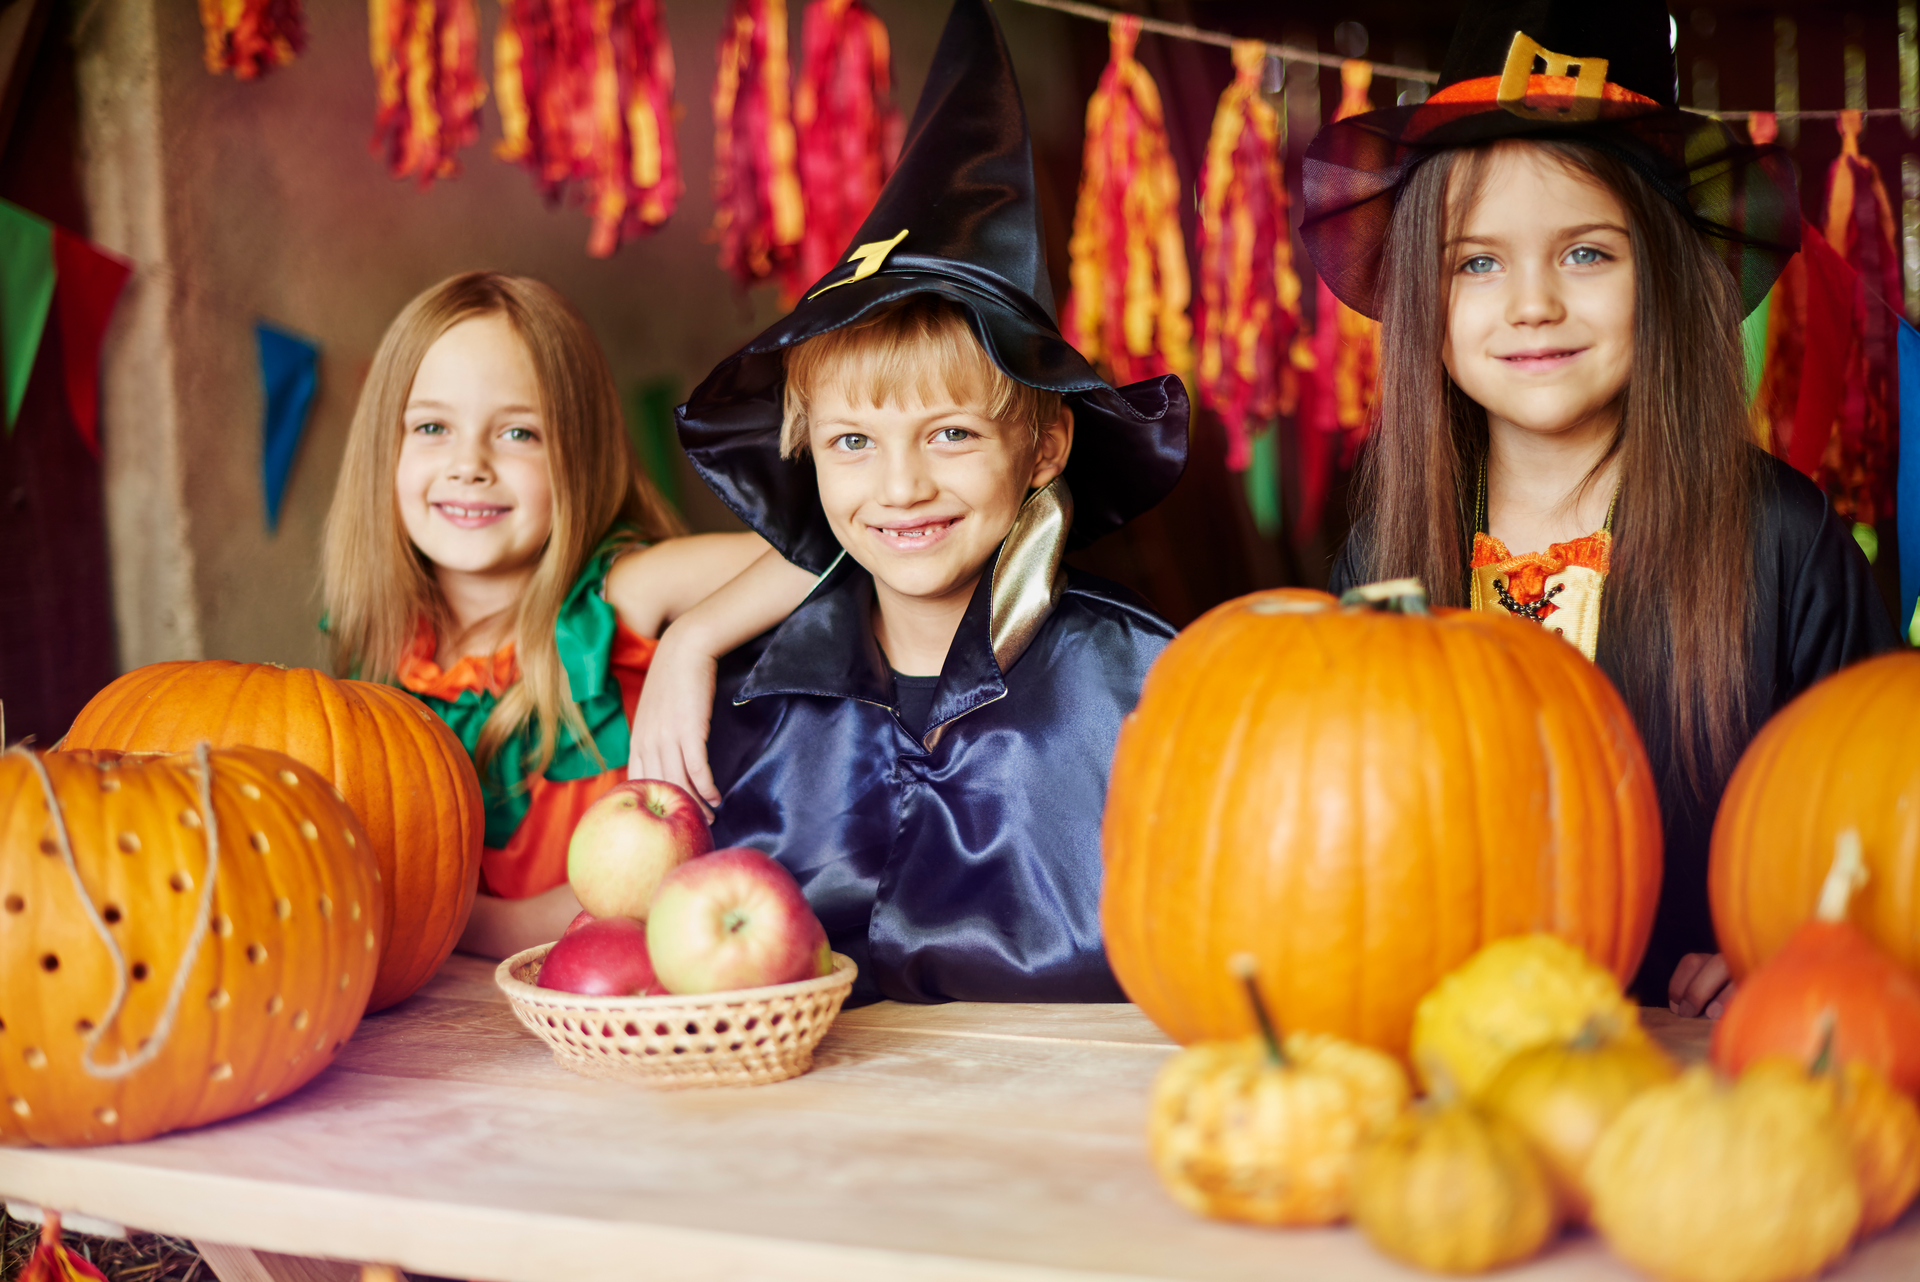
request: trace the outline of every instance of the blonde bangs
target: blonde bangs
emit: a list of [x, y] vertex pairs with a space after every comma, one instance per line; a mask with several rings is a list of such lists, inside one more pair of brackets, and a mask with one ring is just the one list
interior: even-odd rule
[[878, 407], [909, 400], [928, 405], [951, 403], [994, 422], [1025, 427], [1036, 442], [1043, 427], [1060, 416], [1062, 396], [1018, 382], [995, 365], [972, 330], [964, 311], [954, 302], [932, 295], [916, 295], [875, 315], [796, 345], [785, 352], [785, 383], [781, 454], [795, 458], [808, 449], [811, 399], [835, 391], [852, 404]]

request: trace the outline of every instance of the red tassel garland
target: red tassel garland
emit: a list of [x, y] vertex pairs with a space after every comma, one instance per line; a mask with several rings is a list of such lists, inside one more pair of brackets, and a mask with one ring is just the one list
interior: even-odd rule
[[306, 36], [300, 0], [199, 0], [204, 36], [204, 59], [208, 71], [216, 75], [231, 69], [237, 79], [251, 80], [276, 67], [287, 65], [305, 48]]
[[659, 0], [503, 0], [495, 48], [495, 83], [504, 132], [495, 152], [502, 159], [525, 163], [548, 200], [558, 200], [570, 185], [586, 202], [592, 222], [587, 250], [593, 257], [608, 257], [625, 241], [658, 229], [672, 215], [683, 189], [675, 136], [674, 63]]
[[20, 1274], [18, 1282], [108, 1282], [103, 1274], [88, 1260], [75, 1254], [63, 1245], [60, 1214], [44, 1210], [39, 1239]]
[[839, 263], [895, 166], [902, 139], [902, 120], [892, 97], [893, 82], [887, 28], [862, 0], [811, 0], [804, 13], [801, 69], [793, 100], [793, 119], [797, 140], [798, 174], [805, 201], [805, 232], [786, 282], [784, 303], [791, 307], [805, 290]]
[[1201, 183], [1198, 240], [1199, 300], [1195, 315], [1199, 397], [1222, 418], [1228, 437], [1228, 468], [1242, 472], [1252, 459], [1248, 424], [1295, 411], [1295, 372], [1285, 353], [1299, 327], [1300, 282], [1293, 268], [1278, 113], [1259, 93], [1259, 79], [1266, 55], [1261, 41], [1241, 41], [1232, 47], [1236, 78], [1221, 97], [1211, 132]]
[[1903, 306], [1897, 243], [1898, 227], [1878, 167], [1860, 153], [1861, 113], [1847, 110], [1838, 118], [1843, 150], [1830, 171], [1826, 240], [1860, 276], [1852, 292], [1851, 334], [1843, 381], [1845, 391], [1818, 478], [1843, 517], [1871, 525], [1893, 514], [1897, 318]]
[[793, 269], [807, 222], [797, 167], [797, 145], [790, 110], [786, 0], [733, 0], [718, 53], [718, 68], [712, 98], [716, 130], [714, 178], [715, 218], [708, 238], [720, 244], [720, 264], [743, 288], [764, 282]]
[[477, 138], [480, 106], [487, 93], [477, 71], [478, 21], [475, 0], [370, 0], [371, 60], [377, 76], [378, 111], [372, 149], [386, 154], [389, 171], [397, 178], [417, 177], [422, 187], [459, 171], [454, 153]]
[[[1310, 339], [1294, 344], [1292, 359], [1302, 376], [1301, 407], [1296, 419], [1296, 452], [1300, 483], [1300, 507], [1295, 534], [1303, 543], [1318, 527], [1335, 466], [1350, 468], [1367, 436], [1377, 387], [1380, 325], [1341, 303], [1322, 279], [1316, 289], [1316, 328]], [[1340, 67], [1343, 92], [1336, 120], [1369, 111], [1372, 64], [1350, 59]]]
[[1088, 105], [1082, 178], [1070, 246], [1070, 291], [1063, 324], [1065, 338], [1118, 385], [1173, 372], [1187, 375], [1191, 369], [1190, 281], [1177, 209], [1182, 193], [1169, 148], [1158, 91], [1145, 68], [1134, 57], [1141, 19], [1123, 14], [1110, 23], [1111, 58]]

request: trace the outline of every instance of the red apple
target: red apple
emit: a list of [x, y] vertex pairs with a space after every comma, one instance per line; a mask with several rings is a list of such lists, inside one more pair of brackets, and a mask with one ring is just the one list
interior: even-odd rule
[[547, 953], [537, 980], [539, 988], [598, 996], [645, 995], [663, 993], [650, 960], [644, 923], [630, 918], [602, 918], [571, 928]]
[[561, 937], [564, 938], [584, 926], [599, 919], [589, 912], [582, 910], [569, 922]]
[[689, 794], [672, 783], [654, 780], [629, 780], [616, 785], [585, 812], [574, 829], [568, 849], [568, 880], [582, 907], [596, 917], [627, 917], [644, 920], [660, 879], [675, 867], [712, 849], [712, 837], [699, 806]]
[[673, 994], [698, 994], [792, 982], [827, 974], [833, 965], [826, 934], [791, 873], [766, 854], [751, 848], [737, 847], [718, 851], [674, 868], [662, 879], [647, 921], [648, 945], [661, 983]]

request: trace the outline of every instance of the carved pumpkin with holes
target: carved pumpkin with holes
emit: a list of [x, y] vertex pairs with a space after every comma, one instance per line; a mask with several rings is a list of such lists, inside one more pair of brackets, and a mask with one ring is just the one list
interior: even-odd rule
[[277, 751], [243, 747], [194, 755], [116, 760], [107, 754], [6, 752], [0, 765], [0, 1143], [70, 1145], [133, 1141], [243, 1113], [294, 1091], [332, 1061], [367, 1009], [387, 915], [372, 848], [357, 818], [319, 774]]
[[384, 946], [370, 1010], [383, 1010], [410, 995], [446, 961], [466, 923], [477, 888], [483, 833], [482, 795], [477, 775], [460, 741], [427, 706], [395, 687], [333, 678], [314, 670], [222, 661], [180, 661], [149, 665], [126, 674], [98, 693], [77, 716], [62, 747], [139, 753], [188, 751], [202, 739], [217, 747], [248, 745], [277, 749], [305, 763], [336, 785], [369, 834], [383, 875], [393, 933]]

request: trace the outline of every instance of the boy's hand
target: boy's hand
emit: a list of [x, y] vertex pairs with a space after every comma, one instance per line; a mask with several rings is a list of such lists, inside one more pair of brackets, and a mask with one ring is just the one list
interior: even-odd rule
[[1719, 1019], [1736, 988], [1722, 954], [1691, 953], [1683, 956], [1669, 982], [1670, 1009], [1677, 1015], [1688, 1017], [1704, 1014], [1709, 1019]]
[[670, 626], [656, 649], [634, 714], [629, 763], [629, 779], [661, 779], [680, 786], [694, 796], [709, 822], [722, 799], [709, 770], [706, 747], [717, 677], [717, 660], [694, 645], [681, 643]]

